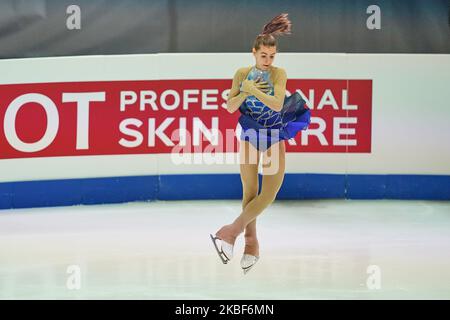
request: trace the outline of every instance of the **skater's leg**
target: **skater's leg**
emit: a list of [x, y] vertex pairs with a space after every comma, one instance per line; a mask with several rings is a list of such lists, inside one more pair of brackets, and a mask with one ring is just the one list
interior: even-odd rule
[[[242, 211], [250, 201], [257, 197], [259, 188], [258, 175], [258, 168], [260, 156], [260, 152], [248, 141], [241, 141], [240, 148], [240, 173], [243, 193], [242, 202]], [[256, 239], [256, 220], [246, 229], [249, 236], [249, 241]], [[215, 234], [220, 238], [228, 242], [232, 240], [222, 234], [222, 229]]]
[[249, 202], [240, 215], [233, 223], [224, 227], [220, 230], [221, 234], [228, 243], [234, 243], [235, 239], [240, 233], [244, 231], [248, 224], [252, 221], [266, 208], [274, 201], [278, 192], [281, 187], [284, 178], [285, 166], [285, 147], [284, 140], [275, 144], [263, 154], [263, 176], [262, 189], [260, 194]]
[[[243, 192], [242, 209], [243, 211], [250, 201], [257, 197], [258, 193], [259, 186], [258, 175], [259, 153], [258, 153], [256, 165], [251, 163], [246, 163], [245, 161], [241, 161], [240, 166], [241, 180], [242, 182]], [[245, 231], [245, 245], [244, 254], [249, 254], [255, 256], [259, 256], [259, 244], [257, 239], [256, 224], [256, 218], [246, 226]], [[248, 144], [245, 148], [255, 153], [258, 152], [249, 142], [243, 142]]]

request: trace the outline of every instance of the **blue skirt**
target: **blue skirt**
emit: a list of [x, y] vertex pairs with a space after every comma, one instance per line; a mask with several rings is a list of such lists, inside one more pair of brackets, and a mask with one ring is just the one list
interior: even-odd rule
[[305, 99], [304, 101], [298, 92], [296, 92], [289, 97], [285, 97], [282, 110], [280, 111], [282, 120], [280, 125], [269, 127], [264, 126], [252, 118], [249, 113], [249, 110], [245, 102], [241, 105], [239, 109], [241, 113], [239, 120], [242, 129], [240, 137], [241, 141], [248, 141], [258, 150], [263, 152], [270, 148], [271, 145], [283, 140], [287, 140], [296, 136], [299, 131], [306, 130], [310, 123], [310, 119], [311, 115], [310, 110], [306, 105]]

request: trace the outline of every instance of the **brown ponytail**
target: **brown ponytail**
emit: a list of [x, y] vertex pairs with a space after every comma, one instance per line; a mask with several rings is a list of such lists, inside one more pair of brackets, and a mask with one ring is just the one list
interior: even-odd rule
[[288, 13], [283, 13], [273, 18], [269, 23], [267, 23], [263, 28], [262, 33], [257, 36], [254, 42], [253, 47], [256, 51], [262, 46], [272, 47], [277, 45], [276, 36], [291, 34], [291, 22], [288, 18]]

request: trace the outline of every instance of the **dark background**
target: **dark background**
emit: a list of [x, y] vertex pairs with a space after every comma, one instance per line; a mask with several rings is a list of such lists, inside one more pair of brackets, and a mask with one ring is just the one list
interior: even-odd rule
[[[166, 52], [249, 52], [255, 37], [270, 19], [280, 13], [287, 12], [293, 24], [291, 35], [279, 39], [279, 50], [283, 52], [337, 52], [360, 53], [450, 53], [449, 0], [270, 0], [230, 0], [222, 1], [194, 0], [188, 1], [172, 0], [0, 0], [0, 58], [11, 58], [70, 55], [123, 54], [136, 54]], [[66, 26], [67, 15], [66, 10], [72, 3], [81, 7], [81, 30], [69, 30]], [[381, 10], [381, 30], [368, 30], [365, 22], [371, 14], [365, 13], [368, 5], [378, 5]]]

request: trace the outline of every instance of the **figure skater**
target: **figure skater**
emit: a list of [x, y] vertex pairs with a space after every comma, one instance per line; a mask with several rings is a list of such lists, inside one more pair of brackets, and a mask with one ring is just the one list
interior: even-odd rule
[[[234, 76], [231, 89], [227, 101], [227, 110], [232, 113], [239, 109], [241, 113], [239, 120], [242, 129], [240, 137], [240, 172], [243, 190], [242, 212], [232, 223], [224, 226], [217, 231], [215, 236], [210, 235], [221, 261], [225, 264], [233, 257], [233, 249], [236, 238], [245, 230], [245, 249], [240, 263], [245, 275], [255, 264], [259, 258], [259, 246], [256, 229], [256, 217], [274, 201], [283, 181], [285, 169], [285, 146], [284, 141], [293, 137], [301, 130], [305, 130], [310, 122], [310, 112], [301, 96], [297, 93], [285, 98], [287, 77], [284, 69], [272, 65], [277, 49], [276, 36], [290, 34], [291, 28], [291, 23], [288, 18], [288, 14], [279, 14], [264, 26], [262, 33], [257, 36], [253, 45], [252, 52], [255, 58], [255, 65], [238, 69]], [[258, 195], [258, 169], [261, 152], [263, 160], [263, 177], [261, 191]]]

